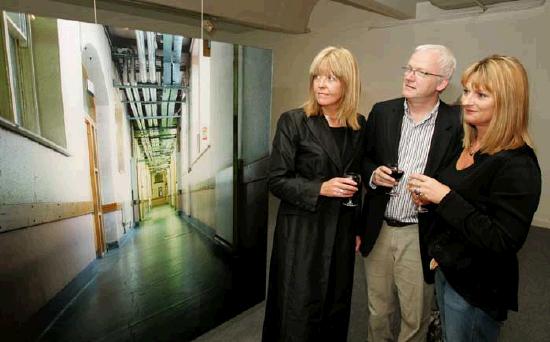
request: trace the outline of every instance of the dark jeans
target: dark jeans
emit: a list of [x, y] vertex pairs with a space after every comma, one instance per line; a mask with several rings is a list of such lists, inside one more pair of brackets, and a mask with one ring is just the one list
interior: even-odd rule
[[444, 341], [449, 342], [482, 342], [497, 341], [501, 326], [501, 322], [495, 320], [480, 308], [471, 305], [451, 287], [444, 277], [443, 272], [437, 269], [435, 276], [436, 296], [440, 312]]

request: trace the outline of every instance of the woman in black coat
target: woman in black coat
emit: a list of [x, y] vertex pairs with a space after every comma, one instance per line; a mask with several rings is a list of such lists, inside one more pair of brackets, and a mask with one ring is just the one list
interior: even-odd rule
[[420, 175], [411, 176], [409, 188], [420, 203], [435, 203], [428, 213], [434, 220], [430, 230], [420, 237], [427, 243], [429, 255], [433, 258], [429, 267], [435, 271], [437, 300], [440, 308], [444, 336], [447, 342], [497, 341], [502, 322], [506, 319], [508, 310], [517, 310], [518, 274], [517, 252], [523, 245], [539, 202], [541, 190], [541, 173], [528, 131], [528, 115], [529, 93], [526, 71], [516, 58], [495, 55], [484, 59], [470, 66], [462, 76], [463, 93], [462, 100], [464, 119], [464, 149], [454, 162], [435, 179]]
[[357, 112], [360, 89], [356, 60], [347, 49], [328, 47], [321, 51], [312, 62], [309, 73], [309, 98], [303, 107], [283, 113], [279, 119], [270, 161], [269, 186], [271, 192], [281, 200], [275, 229], [263, 334], [263, 341], [345, 341], [347, 337], [354, 267], [354, 227], [360, 206], [350, 207], [342, 205], [343, 201], [353, 196], [362, 187], [352, 180], [343, 177], [346, 172], [358, 172], [363, 148], [365, 118]]

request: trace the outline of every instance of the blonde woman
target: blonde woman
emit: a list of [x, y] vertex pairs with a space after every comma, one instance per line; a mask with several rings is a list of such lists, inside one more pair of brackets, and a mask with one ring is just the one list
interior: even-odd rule
[[430, 269], [435, 270], [437, 300], [440, 308], [444, 336], [447, 342], [497, 341], [502, 321], [506, 319], [508, 310], [517, 310], [518, 272], [518, 263], [516, 254], [524, 243], [540, 198], [541, 186], [541, 173], [528, 131], [529, 90], [526, 71], [518, 60], [511, 57], [494, 55], [486, 58], [470, 66], [462, 75], [463, 94], [461, 99], [464, 119], [464, 146], [462, 152], [451, 165], [438, 176], [438, 180], [422, 175], [411, 176], [409, 187], [418, 203], [436, 203], [430, 210], [434, 220], [430, 230], [420, 237], [428, 242], [428, 252], [432, 259]]
[[275, 230], [263, 334], [263, 341], [345, 341], [347, 336], [354, 268], [354, 227], [360, 206], [350, 208], [341, 204], [360, 190], [360, 184], [342, 176], [349, 171], [359, 172], [362, 157], [365, 121], [364, 117], [357, 113], [360, 90], [359, 78], [356, 60], [350, 52], [344, 48], [326, 47], [314, 58], [309, 71], [309, 96], [303, 107], [283, 113], [278, 122], [270, 161], [269, 180], [270, 191], [281, 200]]

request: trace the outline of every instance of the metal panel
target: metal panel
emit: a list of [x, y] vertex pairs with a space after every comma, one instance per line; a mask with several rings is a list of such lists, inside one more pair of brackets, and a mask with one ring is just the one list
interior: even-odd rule
[[233, 244], [233, 167], [229, 167], [217, 173], [215, 177], [215, 199], [216, 221], [216, 234], [230, 244]]
[[238, 157], [243, 160], [246, 165], [267, 156], [269, 152], [269, 140], [271, 109], [271, 90], [272, 68], [272, 54], [271, 50], [249, 47], [242, 47], [243, 62], [242, 79], [242, 112], [240, 133], [242, 141], [242, 155]]

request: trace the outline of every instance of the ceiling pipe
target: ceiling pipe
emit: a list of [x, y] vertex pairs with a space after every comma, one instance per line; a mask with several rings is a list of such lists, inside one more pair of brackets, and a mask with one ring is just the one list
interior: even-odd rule
[[182, 52], [183, 38], [182, 36], [174, 36], [173, 53], [172, 76], [172, 84], [177, 85], [181, 85], [181, 73], [180, 69]]
[[[172, 84], [172, 52], [173, 42], [174, 36], [170, 34], [163, 34], [163, 75], [162, 84], [166, 86]], [[164, 102], [161, 105], [161, 116], [168, 116], [168, 106], [167, 102]], [[169, 100], [170, 89], [164, 89], [162, 93], [162, 100], [167, 101]]]
[[[148, 78], [148, 82], [152, 84], [156, 83], [156, 62], [155, 58], [157, 46], [156, 41], [156, 33], [152, 32], [146, 32], [147, 42], [147, 52]], [[147, 89], [143, 89], [144, 99], [152, 102], [156, 102], [156, 89], [151, 88]], [[153, 116], [157, 116], [153, 109], [158, 105], [154, 104], [149, 104], [145, 106], [148, 108], [148, 115]], [[157, 126], [157, 120], [149, 120], [149, 126]]]
[[[150, 62], [148, 63], [146, 56], [146, 47], [145, 40], [147, 37], [147, 57], [151, 56], [149, 51], [153, 43], [151, 37], [151, 32], [145, 32], [140, 30], [136, 30], [136, 42], [138, 51], [139, 67], [139, 77], [141, 83], [148, 83], [148, 79], [150, 76], [147, 70], [148, 64], [151, 69]], [[150, 102], [150, 92], [146, 89], [142, 89], [143, 99], [146, 102]], [[150, 104], [145, 104], [146, 117], [151, 117], [152, 115], [151, 111], [152, 105]], [[154, 126], [155, 121], [150, 119], [146, 122], [148, 122], [149, 127]], [[154, 66], [154, 60], [153, 62], [153, 68]]]
[[[133, 97], [132, 92], [130, 88], [126, 88], [124, 89], [127, 99], [132, 102], [130, 102], [131, 114], [134, 117], [138, 117], [136, 105], [133, 102]], [[124, 85], [129, 85], [128, 74], [128, 65], [132, 59], [128, 58], [123, 60], [123, 69], [122, 73], [123, 81], [122, 81]], [[138, 128], [143, 131], [143, 127], [141, 123], [141, 120], [137, 120]]]
[[[152, 101], [156, 102], [157, 100], [157, 88], [152, 88], [148, 91], [150, 91]], [[159, 86], [161, 83], [161, 73], [160, 71], [156, 71], [156, 82]], [[155, 104], [153, 107], [153, 116], [157, 116], [158, 114], [158, 104]]]
[[[153, 105], [149, 103], [151, 102], [149, 89], [142, 89], [143, 98], [145, 103], [144, 105], [145, 107], [146, 116], [150, 118], [151, 117], [152, 117], [151, 109]], [[148, 121], [149, 127], [156, 126], [156, 120], [153, 120], [149, 119]]]
[[[173, 53], [174, 35], [164, 35], [163, 56], [163, 85], [172, 85], [172, 71]], [[164, 89], [162, 95], [162, 100], [167, 102], [164, 101], [161, 106], [161, 112], [164, 117], [170, 115], [167, 101], [170, 99], [170, 95], [171, 89]], [[162, 119], [162, 125], [166, 125], [166, 119]]]
[[[183, 40], [183, 36], [174, 36], [173, 46], [172, 73], [172, 85], [181, 85], [181, 61]], [[169, 100], [171, 101], [175, 101], [180, 93], [179, 89], [171, 89]], [[175, 110], [175, 102], [169, 102], [168, 105], [168, 113], [174, 114]]]
[[135, 32], [136, 36], [136, 40], [139, 65], [140, 82], [142, 83], [146, 83], [147, 81], [146, 63], [145, 54], [145, 39], [144, 32], [140, 30], [136, 30]]
[[[136, 108], [137, 110], [138, 116], [143, 117], [143, 114], [141, 100], [138, 88], [134, 87], [130, 89], [132, 90]], [[130, 81], [130, 85], [135, 86], [137, 86], [137, 84], [135, 76], [135, 62], [133, 58], [131, 60], [131, 66], [129, 72]], [[141, 126], [145, 129], [145, 125], [142, 119], [141, 121]]]
[[156, 83], [156, 62], [155, 58], [157, 46], [156, 39], [156, 33], [152, 32], [147, 32], [147, 48], [148, 70], [149, 83]]
[[[149, 88], [151, 89], [144, 89], [144, 93], [149, 92], [150, 96], [150, 101], [151, 99], [152, 104], [150, 104], [151, 108], [151, 115], [154, 117], [158, 116], [157, 115], [157, 108], [158, 104], [156, 103], [157, 101], [156, 91], [158, 91], [154, 88]], [[153, 126], [157, 126], [158, 125], [157, 120], [153, 120]]]

